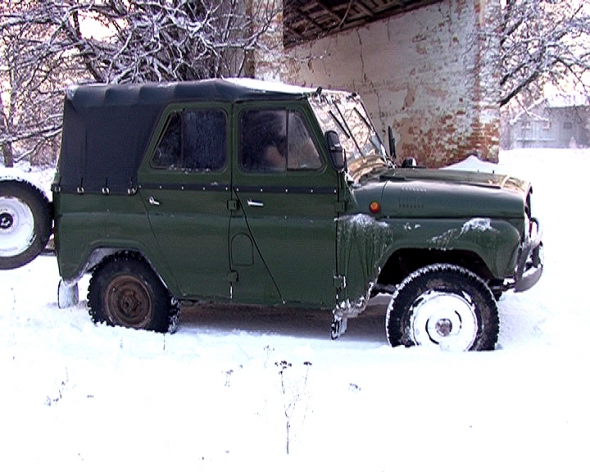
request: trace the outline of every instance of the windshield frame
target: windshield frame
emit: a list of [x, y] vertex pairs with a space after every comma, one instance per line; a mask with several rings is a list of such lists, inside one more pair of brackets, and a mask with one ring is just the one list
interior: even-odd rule
[[379, 136], [359, 95], [346, 92], [330, 91], [309, 95], [308, 100], [313, 111], [324, 134], [328, 131], [334, 131], [338, 134], [342, 147], [345, 152], [347, 165], [347, 172], [353, 181], [358, 182], [363, 176], [385, 168], [391, 168], [392, 164], [388, 157], [385, 146]]

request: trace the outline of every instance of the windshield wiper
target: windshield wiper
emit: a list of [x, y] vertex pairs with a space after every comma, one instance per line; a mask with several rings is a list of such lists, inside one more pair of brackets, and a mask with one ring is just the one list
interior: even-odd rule
[[348, 131], [348, 133], [350, 137], [353, 141], [358, 151], [360, 156], [363, 156], [363, 152], [352, 131], [349, 126], [345, 117], [340, 109], [336, 103], [333, 103], [333, 104], [341, 118]]
[[[375, 128], [371, 121], [367, 110], [364, 104], [361, 100], [360, 103], [365, 114], [363, 115], [355, 105], [354, 110], [361, 119], [365, 124], [371, 133], [371, 139], [370, 137], [371, 142], [375, 148], [379, 153], [383, 152], [384, 145], [379, 136], [376, 132]], [[377, 142], [374, 141], [374, 137]]]
[[329, 114], [339, 127], [348, 139], [352, 138], [351, 137], [347, 129], [344, 124], [342, 124], [338, 118], [331, 109], [329, 112]]
[[355, 108], [353, 109], [359, 117], [364, 123], [370, 131], [373, 131], [373, 129], [370, 123], [360, 112], [357, 107], [353, 107]]

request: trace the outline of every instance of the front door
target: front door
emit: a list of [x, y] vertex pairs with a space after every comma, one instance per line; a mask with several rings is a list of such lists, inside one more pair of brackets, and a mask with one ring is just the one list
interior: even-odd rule
[[229, 300], [230, 290], [228, 279], [229, 260], [228, 251], [228, 231], [230, 215], [227, 205], [231, 195], [228, 135], [229, 111], [223, 105], [215, 106], [207, 105], [168, 109], [162, 121], [162, 130], [158, 135], [157, 142], [152, 143], [152, 156], [143, 163], [139, 173], [140, 192], [147, 206], [151, 225], [160, 248], [162, 259], [168, 266], [183, 298]]
[[336, 270], [336, 226], [337, 174], [328, 163], [318, 144], [322, 138], [321, 132], [313, 127], [304, 107], [268, 106], [263, 107], [245, 103], [236, 110], [234, 123], [237, 158], [234, 162], [232, 187], [234, 206], [230, 228], [230, 263], [233, 276], [232, 295], [235, 302], [259, 302], [311, 307], [333, 307], [335, 300], [334, 278]]

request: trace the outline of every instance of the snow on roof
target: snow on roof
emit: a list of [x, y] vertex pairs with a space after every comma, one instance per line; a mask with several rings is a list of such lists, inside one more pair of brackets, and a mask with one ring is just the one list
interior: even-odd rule
[[248, 78], [225, 78], [224, 80], [233, 84], [256, 90], [289, 93], [313, 93], [316, 89], [308, 87], [304, 87], [278, 82]]

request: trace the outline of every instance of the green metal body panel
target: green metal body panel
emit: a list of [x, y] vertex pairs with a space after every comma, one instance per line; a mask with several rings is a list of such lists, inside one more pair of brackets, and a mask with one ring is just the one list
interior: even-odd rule
[[[241, 209], [232, 215], [230, 232], [232, 243], [232, 269], [238, 273], [238, 280], [234, 289], [234, 298], [245, 301], [258, 291], [267, 289], [261, 287], [257, 288], [256, 277], [249, 281], [246, 270], [247, 265], [238, 263], [243, 242], [233, 240], [237, 234], [247, 234], [251, 240], [253, 249], [259, 256], [248, 270], [269, 272], [282, 302], [292, 304], [333, 305], [335, 294], [333, 283], [336, 266], [336, 215], [335, 204], [337, 200], [336, 179], [333, 174], [322, 172], [312, 176], [285, 176], [274, 185], [268, 187], [265, 176], [251, 176], [235, 175], [235, 193]], [[243, 294], [244, 289], [249, 295]]]
[[147, 217], [146, 208], [140, 195], [128, 196], [84, 195], [70, 194], [60, 192], [53, 195], [54, 209], [54, 227], [56, 251], [59, 270], [63, 280], [77, 280], [86, 271], [91, 268], [93, 254], [98, 250], [106, 248], [136, 250], [148, 255], [151, 263], [157, 266], [160, 276], [168, 281], [174, 290], [174, 282], [170, 275], [167, 264], [159, 257], [158, 248], [150, 223]]

